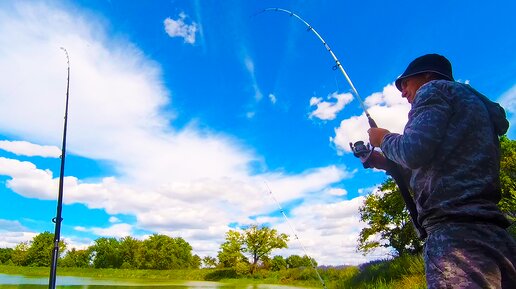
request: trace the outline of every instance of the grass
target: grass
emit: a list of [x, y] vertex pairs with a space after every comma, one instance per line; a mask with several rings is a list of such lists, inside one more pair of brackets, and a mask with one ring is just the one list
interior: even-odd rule
[[396, 289], [400, 288], [413, 289], [426, 288], [426, 283], [424, 275], [424, 264], [421, 256], [403, 256], [390, 260], [376, 261], [362, 266], [357, 274], [348, 279], [342, 280], [336, 283], [336, 288], [354, 288], [367, 289], [371, 288], [386, 289]]
[[[242, 275], [233, 269], [207, 269], [185, 270], [149, 270], [115, 269], [71, 268], [61, 267], [57, 271], [58, 275], [109, 279], [118, 279], [161, 282], [159, 281], [215, 281], [234, 284], [242, 283], [249, 284], [273, 284], [290, 285], [302, 287], [322, 288], [322, 284], [312, 268], [297, 268], [278, 271], [258, 270], [253, 274]], [[426, 288], [423, 260], [420, 256], [402, 256], [394, 259], [371, 262], [360, 266], [351, 266], [337, 269], [333, 268], [320, 269], [319, 272], [328, 289], [397, 289], [401, 288], [414, 289], [421, 289]], [[43, 267], [23, 267], [4, 265], [0, 265], [0, 273], [44, 277], [49, 275], [49, 268]]]

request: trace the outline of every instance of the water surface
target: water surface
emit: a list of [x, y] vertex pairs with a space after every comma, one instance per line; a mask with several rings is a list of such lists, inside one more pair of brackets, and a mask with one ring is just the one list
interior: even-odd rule
[[[307, 289], [301, 287], [261, 284], [254, 284], [250, 285], [242, 284], [229, 284], [217, 282], [191, 281], [168, 281], [164, 282], [124, 280], [112, 280], [83, 277], [57, 276], [56, 289], [141, 289], [145, 288], [166, 289]], [[17, 275], [0, 274], [0, 289], [39, 289], [48, 288], [48, 277], [32, 277]]]

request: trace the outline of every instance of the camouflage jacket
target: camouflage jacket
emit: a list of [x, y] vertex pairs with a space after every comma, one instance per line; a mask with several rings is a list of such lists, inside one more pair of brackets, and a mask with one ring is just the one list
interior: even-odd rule
[[506, 226], [510, 225], [496, 205], [501, 198], [499, 177], [500, 155], [498, 136], [503, 134], [509, 129], [504, 109], [476, 91], [468, 85], [446, 80], [433, 80], [424, 85], [417, 91], [403, 134], [390, 133], [385, 136], [380, 147], [386, 156], [410, 172], [410, 186], [413, 193], [418, 213], [418, 222], [428, 231], [445, 222], [491, 222]]

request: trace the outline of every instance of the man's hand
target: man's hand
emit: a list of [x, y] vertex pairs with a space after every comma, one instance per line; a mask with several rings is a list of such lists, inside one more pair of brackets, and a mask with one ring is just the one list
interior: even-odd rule
[[364, 168], [375, 168], [383, 170], [388, 170], [390, 166], [388, 161], [387, 160], [384, 156], [384, 155], [377, 151], [373, 150], [371, 154], [365, 163], [363, 163]]
[[368, 130], [369, 138], [369, 142], [372, 146], [376, 147], [380, 147], [381, 144], [385, 135], [391, 132], [386, 129], [382, 128], [371, 128]]

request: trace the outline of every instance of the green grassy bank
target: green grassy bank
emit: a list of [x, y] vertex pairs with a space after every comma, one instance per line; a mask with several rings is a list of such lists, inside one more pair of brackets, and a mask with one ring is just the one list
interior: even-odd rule
[[[228, 283], [267, 284], [277, 284], [323, 288], [313, 268], [300, 268], [277, 271], [259, 270], [252, 274], [242, 274], [233, 269], [207, 269], [185, 270], [148, 270], [114, 269], [72, 268], [58, 268], [58, 276], [69, 276], [114, 279], [154, 281], [171, 281], [175, 280], [192, 281], [216, 281]], [[356, 288], [361, 289], [397, 289], [401, 288], [412, 289], [421, 289], [426, 288], [422, 257], [404, 256], [392, 260], [372, 262], [364, 265], [341, 268], [328, 268], [318, 269], [328, 289]], [[49, 268], [43, 267], [24, 267], [4, 265], [0, 265], [0, 273], [44, 277], [49, 275]]]

